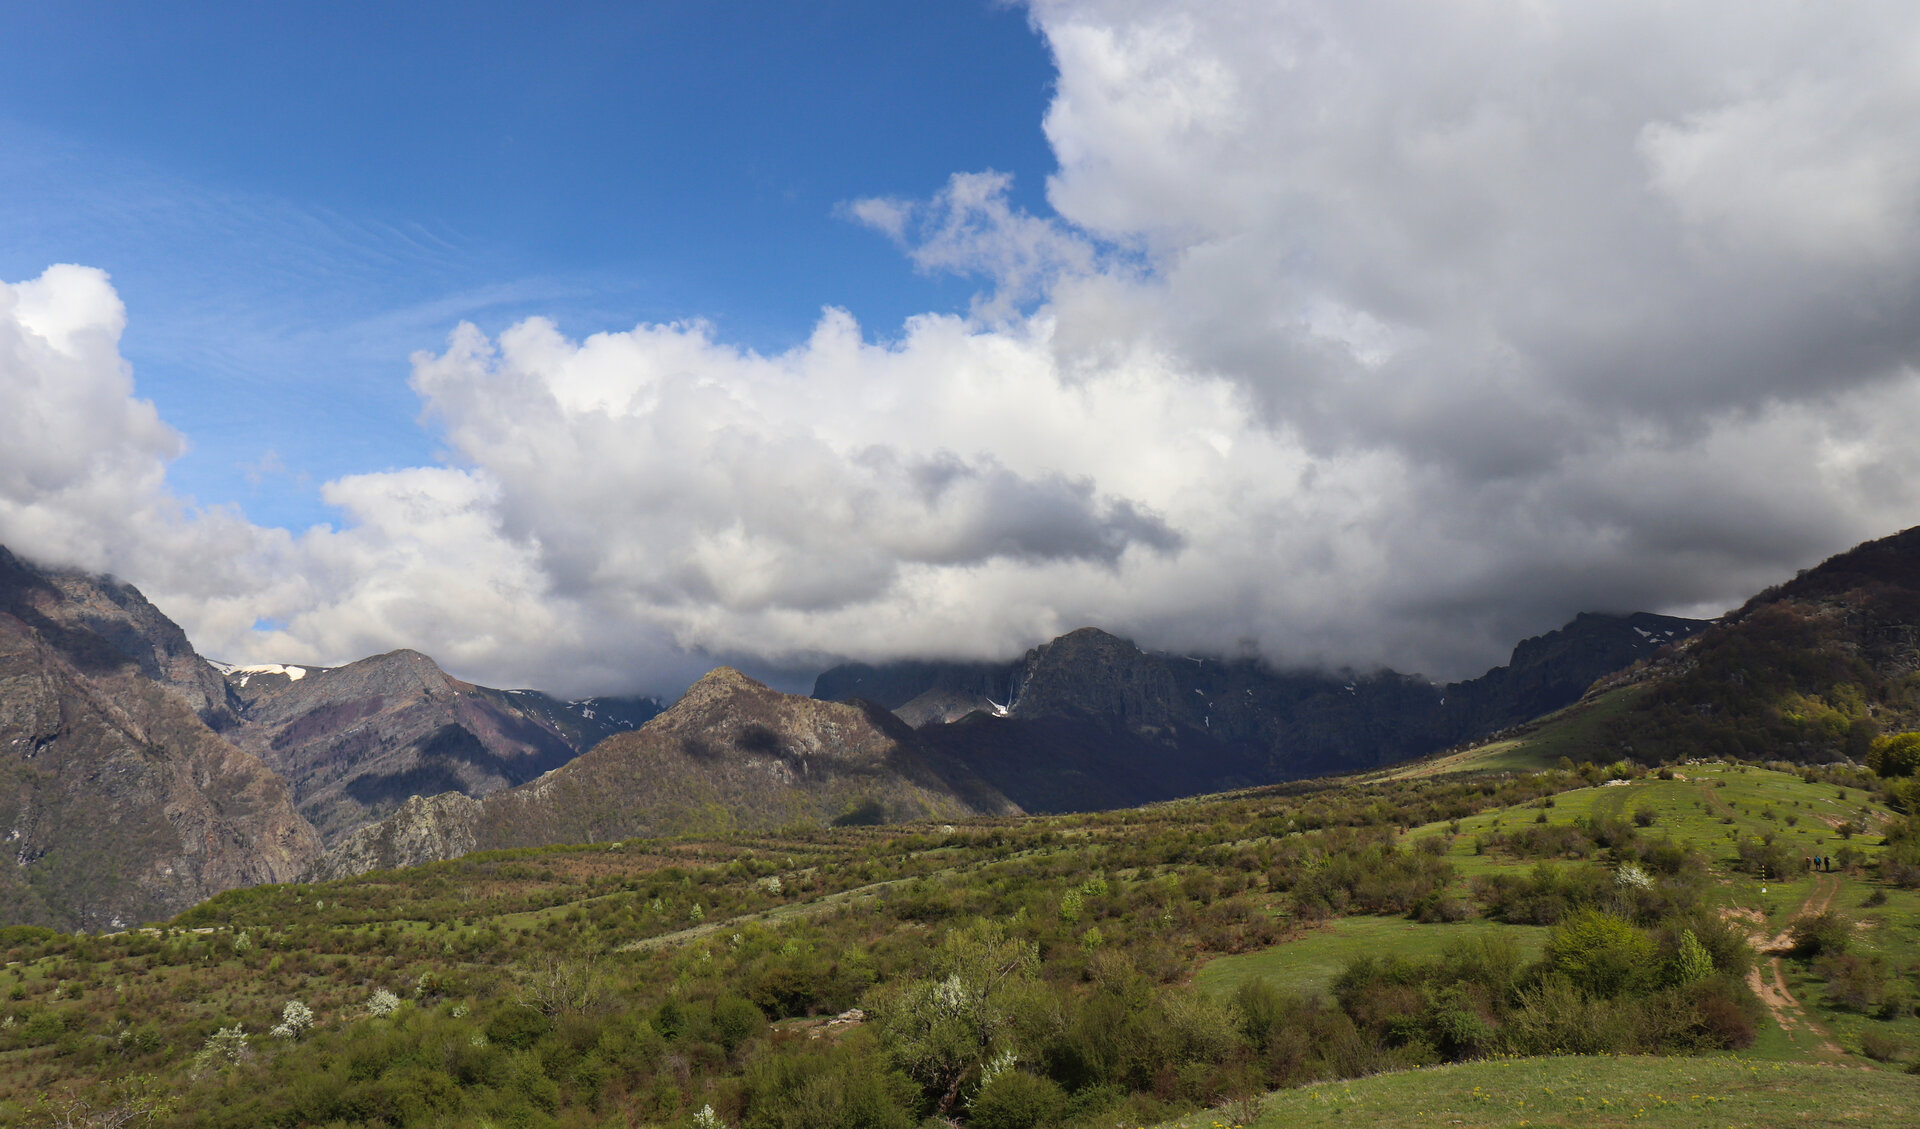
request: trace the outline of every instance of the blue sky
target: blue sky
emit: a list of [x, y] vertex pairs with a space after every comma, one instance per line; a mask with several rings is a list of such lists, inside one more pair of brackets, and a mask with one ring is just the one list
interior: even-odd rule
[[0, 542], [33, 559], [115, 573], [137, 584], [209, 654], [226, 660], [335, 663], [406, 645], [483, 684], [671, 694], [720, 661], [799, 687], [837, 659], [1003, 658], [1089, 623], [1159, 648], [1465, 678], [1582, 611], [1715, 613], [1851, 544], [1920, 522], [1920, 66], [1920, 9], [1903, 0], [1812, 7], [1795, 0], [1484, 0], [1304, 0], [1279, 6], [1199, 0], [581, 5], [0, 4]]
[[339, 518], [320, 501], [319, 483], [343, 474], [433, 462], [436, 444], [405, 381], [410, 353], [439, 347], [462, 318], [494, 332], [535, 311], [574, 335], [691, 318], [710, 319], [727, 338], [766, 351], [802, 341], [826, 304], [850, 309], [872, 335], [892, 335], [912, 312], [965, 309], [975, 286], [952, 275], [917, 272], [891, 243], [841, 216], [837, 207], [860, 196], [929, 194], [953, 171], [992, 168], [1014, 174], [1013, 199], [1041, 211], [1051, 156], [1039, 129], [1052, 75], [1045, 45], [1020, 9], [984, 0], [801, 3], [668, 1], [643, 4], [0, 4], [0, 279], [28, 279], [53, 262], [80, 262], [107, 270], [131, 315], [122, 347], [140, 389], [192, 445], [169, 469], [175, 488], [204, 504], [239, 503], [254, 522], [295, 528]]

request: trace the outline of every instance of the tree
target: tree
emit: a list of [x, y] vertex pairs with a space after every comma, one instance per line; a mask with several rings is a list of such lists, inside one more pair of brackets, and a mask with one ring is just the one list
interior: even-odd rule
[[521, 1002], [550, 1018], [565, 1014], [585, 1015], [598, 1006], [606, 993], [606, 978], [597, 960], [590, 958], [566, 958], [548, 955], [542, 963], [524, 975]]
[[1870, 767], [1883, 778], [1912, 777], [1920, 767], [1920, 732], [1906, 732], [1878, 738], [1872, 743], [1867, 759]]
[[1034, 943], [1006, 937], [1003, 930], [993, 923], [980, 922], [949, 933], [933, 958], [934, 976], [884, 984], [873, 993], [867, 1011], [877, 1016], [885, 1038], [901, 1067], [937, 1097], [937, 1112], [944, 1117], [954, 1105], [965, 1079], [999, 1052], [1011, 1051], [1012, 1034], [1020, 1009], [1037, 986], [1038, 950]]
[[1683, 985], [1694, 983], [1712, 976], [1715, 970], [1713, 959], [1710, 953], [1691, 929], [1686, 929], [1681, 936], [1673, 967], [1673, 976], [1676, 983]]

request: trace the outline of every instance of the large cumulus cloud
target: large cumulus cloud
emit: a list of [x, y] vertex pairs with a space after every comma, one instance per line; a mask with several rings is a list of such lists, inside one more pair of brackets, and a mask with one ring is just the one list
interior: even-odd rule
[[809, 339], [775, 355], [739, 349], [702, 324], [649, 325], [572, 340], [535, 318], [491, 338], [466, 325], [414, 363], [413, 384], [448, 446], [446, 466], [361, 474], [326, 487], [347, 521], [292, 535], [174, 499], [163, 472], [181, 442], [139, 401], [113, 345], [123, 314], [104, 276], [66, 267], [0, 295], [0, 388], [49, 419], [0, 418], [0, 540], [139, 580], [214, 654], [334, 662], [393, 645], [420, 646], [472, 678], [573, 689], [670, 689], [719, 657], [799, 670], [837, 656], [1002, 655], [1084, 622], [1101, 623], [1164, 646], [1470, 675], [1580, 609], [1715, 610], [1823, 555], [1920, 520], [1920, 464], [1908, 431], [1920, 412], [1920, 20], [1907, 5], [1414, 3], [1250, 4], [1035, 0], [1032, 13], [1060, 68], [1046, 130], [1060, 163], [1044, 217], [1011, 206], [1004, 175], [964, 170], [923, 200], [849, 200], [845, 215], [899, 243], [913, 268], [974, 275], [983, 295], [967, 318], [928, 315], [877, 332], [830, 308]]

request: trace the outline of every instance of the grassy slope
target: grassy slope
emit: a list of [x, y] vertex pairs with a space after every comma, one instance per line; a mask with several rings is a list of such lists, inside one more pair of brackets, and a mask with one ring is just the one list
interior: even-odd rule
[[1646, 687], [1630, 685], [1600, 693], [1543, 717], [1520, 728], [1518, 733], [1381, 770], [1363, 779], [1394, 780], [1427, 778], [1463, 772], [1534, 772], [1553, 767], [1561, 757], [1587, 754], [1602, 727], [1627, 713]]
[[1322, 1126], [1367, 1126], [1376, 1129], [1409, 1129], [1436, 1125], [1609, 1127], [1630, 1126], [1668, 1129], [1882, 1127], [1913, 1125], [1920, 1116], [1920, 1084], [1908, 1076], [1819, 1065], [1775, 1063], [1736, 1055], [1704, 1058], [1602, 1057], [1490, 1060], [1311, 1086], [1268, 1096], [1252, 1121], [1234, 1119], [1237, 1108], [1212, 1110], [1166, 1123], [1165, 1129], [1211, 1129], [1215, 1126], [1244, 1126], [1248, 1129], [1311, 1129]]
[[1522, 953], [1530, 959], [1539, 956], [1546, 931], [1543, 927], [1512, 925], [1483, 921], [1423, 925], [1403, 918], [1370, 916], [1338, 919], [1300, 939], [1259, 952], [1224, 957], [1208, 962], [1195, 975], [1196, 986], [1223, 999], [1246, 982], [1264, 978], [1289, 991], [1305, 993], [1327, 992], [1334, 977], [1354, 958], [1391, 952], [1415, 960], [1437, 957], [1448, 945], [1486, 935], [1505, 934], [1518, 938]]
[[[797, 925], [820, 914], [907, 894], [921, 876], [968, 875], [983, 867], [1047, 868], [1085, 866], [1094, 841], [1222, 830], [1225, 841], [1243, 841], [1221, 821], [1232, 811], [1265, 809], [1271, 798], [1186, 801], [1128, 813], [1025, 822], [975, 821], [975, 828], [1058, 828], [1002, 850], [952, 845], [964, 839], [878, 828], [694, 842], [646, 842], [500, 854], [321, 886], [265, 888], [232, 896], [180, 925], [233, 921], [219, 935], [264, 923], [312, 919], [315, 898], [327, 899], [326, 924], [336, 955], [281, 965], [227, 958], [220, 946], [183, 962], [128, 959], [129, 977], [61, 971], [95, 993], [156, 992], [205, 1027], [244, 1016], [255, 1026], [289, 995], [311, 1000], [327, 1022], [345, 1022], [374, 982], [407, 986], [415, 970], [387, 957], [394, 936], [448, 938], [445, 972], [461, 976], [483, 968], [484, 950], [456, 957], [485, 930], [526, 937], [580, 929], [580, 914], [620, 905], [602, 944], [637, 957], [720, 931]], [[1920, 1110], [1920, 1081], [1893, 1074], [1801, 1069], [1824, 1059], [1872, 1069], [1858, 1051], [1868, 1030], [1920, 1047], [1920, 1019], [1878, 1020], [1829, 1005], [1799, 963], [1788, 961], [1782, 971], [1807, 1020], [1791, 1032], [1771, 1023], [1746, 1055], [1664, 1060], [1609, 1059], [1491, 1062], [1389, 1075], [1279, 1094], [1262, 1126], [1313, 1124], [1337, 1115], [1352, 1124], [1624, 1124], [1633, 1115], [1613, 1112], [1619, 1103], [1662, 1094], [1643, 1122], [1659, 1125], [1840, 1124], [1808, 1118], [1859, 1115], [1853, 1124], [1898, 1124], [1888, 1110]], [[1685, 778], [1575, 789], [1529, 805], [1413, 828], [1413, 839], [1443, 837], [1463, 884], [1476, 875], [1530, 869], [1535, 861], [1475, 851], [1476, 835], [1535, 823], [1652, 812], [1654, 830], [1706, 851], [1722, 880], [1717, 896], [1726, 907], [1753, 911], [1774, 934], [1816, 893], [1830, 892], [1833, 906], [1863, 922], [1856, 947], [1906, 969], [1920, 954], [1920, 892], [1887, 889], [1885, 905], [1865, 910], [1859, 904], [1878, 886], [1862, 876], [1798, 876], [1761, 882], [1730, 871], [1736, 837], [1773, 831], [1798, 856], [1852, 848], [1870, 860], [1878, 851], [1877, 833], [1842, 840], [1830, 824], [1847, 819], [1876, 823], [1887, 815], [1863, 793], [1756, 768], [1704, 764], [1679, 770]], [[1543, 930], [1485, 922], [1422, 926], [1399, 918], [1347, 918], [1279, 947], [1214, 960], [1196, 970], [1200, 987], [1224, 993], [1254, 975], [1280, 979], [1299, 989], [1321, 989], [1352, 954], [1394, 951], [1418, 958], [1478, 931], [1509, 930], [1537, 949]], [[694, 924], [670, 896], [671, 922], [649, 918], [632, 882], [664, 865], [744, 866], [736, 908]], [[0, 1054], [0, 1072], [30, 1090], [59, 1078], [50, 1046]], [[49, 978], [51, 961], [0, 972], [0, 978], [33, 986]], [[754, 874], [773, 871], [788, 881], [788, 893], [775, 897], [753, 889]], [[1675, 1095], [1710, 1092], [1717, 1101], [1688, 1104]], [[801, 894], [799, 884], [817, 875], [832, 879]], [[1561, 1105], [1531, 1094], [1558, 1086]], [[1503, 1079], [1508, 1106], [1488, 1096]], [[1207, 1129], [1216, 1117], [1176, 1123]], [[195, 982], [216, 990], [187, 997]], [[1792, 1084], [1775, 1084], [1775, 1062]]]
[[[1836, 1005], [1801, 961], [1781, 960], [1777, 965], [1799, 1008], [1785, 1010], [1786, 1028], [1770, 1013], [1756, 1045], [1746, 1054], [1683, 1059], [1517, 1060], [1462, 1065], [1320, 1086], [1273, 1096], [1257, 1126], [1478, 1124], [1719, 1126], [1920, 1125], [1920, 1080], [1886, 1072], [1859, 1052], [1869, 1031], [1920, 1052], [1920, 1018], [1877, 1019]], [[1672, 781], [1650, 778], [1559, 793], [1548, 806], [1498, 810], [1412, 830], [1411, 838], [1444, 837], [1463, 883], [1477, 875], [1530, 870], [1537, 861], [1476, 851], [1476, 836], [1546, 821], [1564, 823], [1592, 816], [1630, 818], [1637, 811], [1653, 813], [1652, 831], [1703, 851], [1714, 864], [1718, 905], [1753, 917], [1755, 933], [1776, 936], [1807, 906], [1826, 906], [1856, 922], [1854, 949], [1902, 970], [1920, 961], [1920, 892], [1882, 886], [1861, 875], [1796, 873], [1785, 878], [1759, 879], [1732, 870], [1739, 839], [1772, 833], [1797, 858], [1852, 850], [1869, 861], [1879, 853], [1881, 836], [1869, 832], [1844, 839], [1835, 826], [1851, 820], [1875, 830], [1893, 815], [1858, 789], [1808, 783], [1794, 775], [1748, 766], [1705, 764], [1681, 768]], [[1537, 951], [1545, 930], [1487, 922], [1424, 926], [1397, 918], [1351, 918], [1269, 950], [1212, 960], [1194, 978], [1203, 989], [1224, 994], [1261, 975], [1295, 990], [1321, 989], [1351, 956], [1394, 952], [1416, 960], [1433, 955], [1454, 939], [1492, 930], [1510, 933]], [[1221, 1110], [1168, 1124], [1199, 1129], [1235, 1123]], [[1861, 905], [1877, 890], [1886, 897], [1880, 906]], [[1841, 1073], [1830, 1066], [1852, 1067], [1873, 1073]]]

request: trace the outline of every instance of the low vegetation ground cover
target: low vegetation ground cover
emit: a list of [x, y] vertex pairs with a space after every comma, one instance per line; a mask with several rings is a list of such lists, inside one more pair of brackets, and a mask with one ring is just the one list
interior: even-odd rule
[[[1902, 871], [1905, 820], [1858, 770], [1784, 772], [1743, 765], [1679, 765], [1660, 773], [1569, 766], [1532, 774], [1493, 773], [1291, 785], [1124, 812], [499, 852], [342, 882], [236, 890], [157, 928], [98, 938], [11, 929], [0, 942], [0, 1123], [52, 1124], [72, 1115], [134, 1112], [174, 1125], [911, 1127], [933, 1117], [991, 1129], [1144, 1125], [1282, 1089], [1272, 1103], [1332, 1100], [1325, 1079], [1351, 1078], [1355, 1094], [1457, 1071], [1537, 1069], [1500, 1055], [1661, 1050], [1666, 1066], [1755, 1080], [1776, 1061], [1840, 1063], [1879, 1071], [1871, 1085], [1920, 1109], [1920, 1081], [1896, 1072], [1920, 1054], [1920, 867]], [[1643, 1061], [1607, 1057], [1542, 1059], [1544, 1073]], [[1780, 1098], [1746, 1081], [1753, 1109]], [[1615, 1096], [1597, 1080], [1585, 1099]]]
[[1193, 978], [1197, 987], [1223, 1000], [1247, 984], [1261, 979], [1295, 992], [1322, 993], [1329, 990], [1337, 976], [1354, 960], [1390, 954], [1410, 961], [1437, 959], [1450, 947], [1494, 937], [1511, 937], [1522, 959], [1537, 959], [1544, 945], [1546, 928], [1482, 920], [1422, 923], [1402, 916], [1363, 916], [1338, 919], [1278, 946], [1251, 953], [1220, 957], [1205, 962]]
[[1215, 1108], [1164, 1123], [1161, 1129], [1212, 1129], [1216, 1126], [1250, 1129], [1314, 1129], [1325, 1126], [1368, 1126], [1374, 1129], [1423, 1129], [1432, 1125], [1612, 1127], [1643, 1129], [1721, 1129], [1726, 1126], [1772, 1129], [1911, 1125], [1916, 1117], [1915, 1086], [1909, 1077], [1825, 1065], [1787, 1064], [1731, 1055], [1710, 1057], [1602, 1056], [1489, 1060], [1440, 1066], [1350, 1081], [1327, 1082], [1275, 1094], [1256, 1101]]

